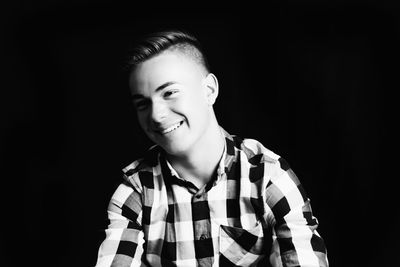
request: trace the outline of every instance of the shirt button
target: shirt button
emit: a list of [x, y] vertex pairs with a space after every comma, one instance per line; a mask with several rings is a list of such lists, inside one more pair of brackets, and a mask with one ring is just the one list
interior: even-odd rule
[[207, 235], [203, 234], [200, 236], [200, 240], [204, 240], [207, 239]]

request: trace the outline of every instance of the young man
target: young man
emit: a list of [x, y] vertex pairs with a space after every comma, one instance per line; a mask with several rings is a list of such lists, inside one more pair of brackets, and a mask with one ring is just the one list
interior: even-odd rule
[[109, 224], [105, 239], [99, 249], [97, 266], [268, 266], [328, 266], [325, 245], [316, 230], [318, 223], [311, 210], [310, 203], [298, 179], [285, 161], [255, 140], [230, 135], [218, 124], [213, 108], [219, 89], [217, 78], [210, 72], [206, 59], [196, 38], [186, 33], [175, 31], [166, 31], [148, 36], [135, 47], [132, 58], [129, 84], [140, 124], [147, 135], [156, 145], [149, 149], [143, 157], [123, 169], [125, 180], [117, 189], [112, 198], [108, 210]]

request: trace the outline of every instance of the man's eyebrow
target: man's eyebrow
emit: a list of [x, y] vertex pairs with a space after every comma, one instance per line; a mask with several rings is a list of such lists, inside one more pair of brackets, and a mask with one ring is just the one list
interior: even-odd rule
[[167, 82], [161, 85], [155, 89], [155, 92], [157, 92], [169, 86], [178, 83], [174, 81], [170, 81], [168, 82]]
[[[169, 86], [178, 83], [174, 81], [169, 81], [159, 86], [155, 89], [155, 92], [157, 92], [164, 89], [165, 88]], [[143, 95], [139, 94], [136, 94], [132, 95], [132, 97], [133, 100], [143, 98]]]

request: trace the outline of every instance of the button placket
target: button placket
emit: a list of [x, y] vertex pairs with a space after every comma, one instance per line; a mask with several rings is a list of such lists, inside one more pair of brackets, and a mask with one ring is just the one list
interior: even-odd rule
[[[210, 237], [209, 228], [209, 212], [208, 207], [205, 211], [203, 204], [200, 204], [203, 208], [195, 208], [192, 212], [199, 216], [200, 220], [198, 220], [194, 221], [194, 225], [195, 237], [196, 240], [200, 240], [202, 241], [207, 239]], [[198, 207], [196, 203], [205, 203], [205, 194], [204, 190], [200, 190], [194, 194], [192, 198], [192, 202], [194, 206]]]

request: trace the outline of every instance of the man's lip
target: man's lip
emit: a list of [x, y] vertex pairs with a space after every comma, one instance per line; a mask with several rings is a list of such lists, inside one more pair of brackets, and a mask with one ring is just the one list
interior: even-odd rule
[[152, 131], [156, 132], [160, 134], [162, 134], [162, 132], [179, 123], [179, 127], [180, 126], [183, 124], [184, 120], [183, 120], [173, 123], [167, 125], [169, 126], [167, 126], [152, 128]]

